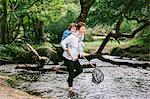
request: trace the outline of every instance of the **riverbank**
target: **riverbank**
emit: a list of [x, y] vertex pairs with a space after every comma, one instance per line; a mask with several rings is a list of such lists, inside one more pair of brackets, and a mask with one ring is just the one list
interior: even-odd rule
[[0, 99], [42, 99], [42, 98], [35, 96], [30, 95], [27, 93], [21, 90], [15, 89], [10, 86], [6, 83], [6, 81], [8, 78], [9, 77], [5, 76], [0, 75]]
[[[125, 57], [130, 58], [136, 58], [137, 60], [146, 61], [150, 61], [150, 41], [148, 44], [148, 42], [143, 44], [143, 42], [135, 40], [128, 40], [124, 41], [120, 41], [120, 45], [117, 41], [109, 41], [102, 52], [104, 54], [115, 56]], [[98, 41], [89, 42], [85, 42], [85, 52], [92, 54], [96, 52], [100, 46], [102, 42], [102, 40], [98, 40]]]
[[[109, 41], [102, 52], [104, 54], [116, 56], [127, 57], [131, 58], [135, 58], [139, 60], [146, 60], [150, 61], [150, 49], [149, 45], [141, 46], [138, 45], [134, 43], [134, 40], [120, 41], [120, 45], [117, 41], [113, 40], [111, 41]], [[11, 44], [3, 45], [0, 46], [0, 54], [1, 52], [0, 59], [0, 65], [7, 63], [33, 63], [32, 54], [27, 49], [25, 44], [21, 45], [16, 43], [15, 44]], [[103, 40], [95, 40], [97, 41], [89, 42], [85, 42], [85, 46], [84, 51], [87, 53], [92, 54], [96, 52], [100, 46]], [[32, 46], [36, 49], [40, 49], [41, 47], [41, 51], [40, 55], [43, 55], [50, 58], [51, 57], [57, 56], [58, 58], [58, 55], [55, 55], [51, 56], [51, 51], [47, 51], [53, 46], [49, 43], [47, 42], [44, 43], [39, 45], [34, 45]], [[54, 60], [59, 60], [56, 58], [51, 58]]]

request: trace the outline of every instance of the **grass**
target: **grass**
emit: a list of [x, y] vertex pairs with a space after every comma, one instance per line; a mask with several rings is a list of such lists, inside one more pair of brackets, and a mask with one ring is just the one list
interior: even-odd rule
[[[126, 48], [127, 47], [133, 45], [133, 40], [128, 40], [126, 41], [120, 41], [120, 45], [117, 41], [109, 41], [106, 45], [103, 51], [101, 52], [104, 53], [109, 53], [110, 55], [111, 50], [116, 47]], [[103, 40], [95, 40], [97, 41], [90, 42], [86, 42], [84, 43], [85, 45], [85, 49], [84, 47], [85, 52], [88, 52], [92, 54], [93, 53], [97, 51], [97, 50], [100, 46]]]
[[43, 43], [34, 45], [32, 46], [38, 49], [43, 48], [52, 48], [53, 47], [52, 44], [48, 43], [49, 42], [45, 42]]
[[5, 80], [6, 83], [12, 87], [15, 87], [17, 80], [16, 76], [9, 76], [9, 78]]

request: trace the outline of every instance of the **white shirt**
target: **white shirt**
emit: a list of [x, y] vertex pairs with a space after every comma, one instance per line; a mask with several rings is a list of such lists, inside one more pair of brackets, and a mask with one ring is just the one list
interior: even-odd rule
[[[69, 60], [71, 60], [76, 61], [74, 60], [78, 59], [78, 55], [81, 54], [83, 54], [83, 50], [82, 46], [83, 48], [82, 44], [83, 46], [83, 41], [81, 40], [81, 36], [82, 37], [80, 33], [76, 32], [78, 33], [73, 33], [69, 36], [66, 38], [60, 43], [63, 49], [64, 49], [63, 56], [64, 57]], [[70, 47], [69, 47], [71, 50], [70, 55], [67, 51], [67, 45], [68, 43]]]

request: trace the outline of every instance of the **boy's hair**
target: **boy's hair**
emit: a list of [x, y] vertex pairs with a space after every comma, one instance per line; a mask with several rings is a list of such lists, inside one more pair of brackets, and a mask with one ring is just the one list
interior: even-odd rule
[[73, 26], [76, 27], [79, 25], [75, 23], [72, 23], [70, 24], [68, 29], [69, 29], [70, 31]]
[[87, 27], [85, 26], [87, 25], [83, 22], [78, 22], [77, 30], [78, 28], [78, 30], [83, 26]]

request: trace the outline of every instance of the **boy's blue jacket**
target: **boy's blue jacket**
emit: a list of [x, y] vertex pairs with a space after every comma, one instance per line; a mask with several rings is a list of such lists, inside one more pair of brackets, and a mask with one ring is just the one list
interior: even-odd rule
[[61, 41], [62, 41], [71, 34], [71, 31], [67, 29], [67, 30], [64, 31], [62, 37]]

